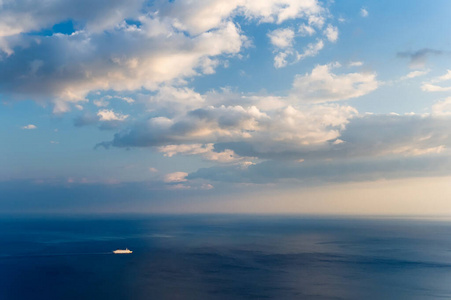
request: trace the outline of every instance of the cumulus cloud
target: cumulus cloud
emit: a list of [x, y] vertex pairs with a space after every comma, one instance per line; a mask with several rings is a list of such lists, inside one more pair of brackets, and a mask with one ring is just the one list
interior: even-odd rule
[[20, 128], [27, 130], [32, 130], [37, 128], [38, 127], [32, 124], [27, 125]]
[[304, 48], [302, 54], [290, 47], [282, 51], [278, 52], [274, 58], [274, 67], [279, 68], [285, 67], [289, 63], [295, 63], [300, 61], [308, 57], [315, 57], [324, 46], [323, 40], [319, 39], [314, 43], [310, 43]]
[[150, 96], [143, 101], [149, 109], [161, 115], [169, 114], [172, 116], [175, 114], [182, 114], [189, 110], [191, 110], [202, 107], [206, 102], [203, 95], [196, 92], [191, 88], [185, 87], [177, 87], [165, 85], [161, 86], [155, 94]]
[[324, 34], [330, 42], [336, 42], [338, 39], [338, 28], [329, 24], [325, 30], [324, 29]]
[[331, 70], [335, 65], [328, 64], [330, 65], [319, 65], [314, 68], [310, 74], [300, 75], [296, 76], [293, 85], [294, 90], [293, 95], [303, 101], [310, 102], [324, 102], [345, 100], [362, 96], [374, 91], [378, 86], [375, 73], [364, 72], [360, 73], [336, 74], [332, 73]]
[[221, 152], [215, 151], [213, 142], [208, 144], [191, 144], [171, 145], [163, 146], [158, 148], [158, 151], [164, 153], [164, 156], [171, 157], [178, 154], [187, 155], [201, 155], [205, 160], [218, 162], [221, 163], [233, 163], [240, 162], [251, 158], [245, 157], [241, 157], [235, 154], [233, 150], [227, 149]]
[[451, 116], [451, 97], [449, 97], [441, 101], [436, 102], [432, 107], [432, 112], [434, 115], [441, 116]]
[[324, 44], [325, 43], [321, 40], [317, 40], [317, 42], [315, 43], [309, 43], [304, 50], [304, 52], [302, 53], [297, 53], [296, 57], [296, 61], [299, 61], [304, 59], [308, 57], [312, 57], [317, 55], [322, 48], [323, 50]]
[[315, 34], [316, 33], [315, 29], [311, 26], [305, 24], [301, 24], [298, 30], [299, 34], [302, 36], [311, 36]]
[[[89, 92], [97, 90], [109, 90], [120, 91], [141, 89], [155, 90], [160, 83], [168, 82], [177, 78], [196, 75], [209, 66], [205, 59], [211, 56], [239, 53], [243, 42], [243, 38], [235, 24], [229, 22], [216, 29], [191, 38], [170, 28], [164, 35], [148, 36], [146, 30], [127, 25], [114, 29], [108, 33], [90, 34], [82, 32], [68, 36], [62, 35], [34, 38], [29, 47], [17, 49], [15, 55], [1, 62], [0, 85], [2, 92], [13, 97], [25, 99], [31, 95], [36, 99], [46, 99], [51, 96], [55, 104], [55, 112], [67, 111], [71, 102], [87, 101], [86, 96]], [[42, 58], [42, 66], [31, 75], [30, 62], [38, 57]], [[166, 22], [147, 16], [142, 22], [151, 21], [157, 23]], [[59, 53], [65, 53], [63, 58]]]
[[111, 28], [124, 19], [137, 17], [145, 1], [143, 0], [133, 0], [129, 1], [119, 0], [102, 0], [93, 2], [88, 0], [72, 1], [50, 0], [43, 5], [39, 2], [22, 0], [5, 0], [0, 2], [0, 41], [0, 49], [10, 55], [15, 52], [13, 48], [18, 40], [9, 37], [32, 31], [36, 32], [42, 29], [50, 28], [54, 25], [64, 21], [71, 20], [75, 23], [76, 27], [83, 28], [96, 32]]
[[[325, 147], [318, 148], [298, 147], [289, 151], [285, 150], [279, 153], [275, 152], [263, 154], [251, 142], [231, 143], [220, 147], [227, 147], [242, 155], [252, 154], [268, 160], [252, 165], [245, 169], [241, 169], [237, 166], [223, 166], [201, 169], [188, 175], [188, 179], [207, 179], [215, 181], [265, 183], [285, 179], [331, 181], [349, 181], [420, 176], [450, 175], [451, 157], [449, 149], [451, 145], [451, 135], [448, 128], [451, 124], [451, 119], [447, 113], [440, 115], [364, 115], [350, 119], [346, 127], [341, 131], [338, 143], [330, 143]], [[448, 100], [438, 105], [449, 106]]]
[[416, 51], [412, 51], [398, 52], [397, 55], [398, 57], [403, 58], [408, 58], [409, 60], [409, 64], [410, 68], [416, 69], [420, 69], [425, 67], [428, 57], [432, 56], [433, 55], [439, 55], [443, 54], [443, 52], [439, 50], [427, 48], [424, 48]]
[[288, 56], [293, 54], [293, 51], [289, 50], [291, 51], [279, 52], [274, 58], [274, 67], [276, 68], [280, 68], [285, 67], [288, 63], [287, 58]]
[[224, 139], [245, 138], [250, 136], [250, 132], [257, 129], [260, 123], [269, 117], [254, 106], [246, 108], [239, 106], [224, 106], [216, 107], [208, 106], [206, 107], [197, 109], [190, 111], [183, 115], [174, 118], [160, 117], [151, 118], [145, 122], [135, 124], [131, 129], [118, 133], [111, 142], [98, 144], [106, 147], [110, 146], [125, 147], [133, 146], [140, 147], [161, 146], [169, 144], [183, 144], [187, 142], [204, 143], [215, 141], [219, 139]]
[[109, 95], [106, 95], [97, 99], [93, 100], [93, 104], [98, 107], [106, 107], [110, 105], [110, 101], [115, 100], [121, 100], [131, 104], [135, 102], [135, 100], [130, 97], [113, 96]]
[[293, 30], [289, 28], [286, 28], [282, 29], [277, 29], [267, 34], [270, 39], [271, 44], [279, 48], [287, 48], [292, 46], [293, 41], [295, 34]]
[[365, 8], [361, 8], [360, 13], [361, 16], [365, 18], [366, 17], [370, 14], [369, 13], [367, 9]]
[[130, 116], [119, 113], [117, 113], [112, 110], [106, 109], [102, 109], [97, 112], [97, 114], [87, 113], [77, 117], [73, 121], [74, 127], [79, 127], [93, 125], [98, 125], [98, 129], [107, 130], [115, 129], [121, 126], [121, 124]]
[[165, 175], [164, 180], [164, 182], [169, 183], [176, 183], [185, 182], [187, 181], [186, 177], [188, 176], [188, 173], [184, 172], [173, 172], [175, 173], [170, 173]]
[[[303, 18], [308, 20], [309, 26], [322, 26], [325, 10], [317, 0], [275, 0], [267, 1], [243, 0], [174, 1], [146, 3], [142, 0], [125, 1], [121, 0], [88, 2], [51, 0], [44, 6], [23, 1], [6, 1], [0, 2], [0, 45], [7, 55], [0, 60], [0, 90], [10, 99], [32, 99], [43, 102], [50, 100], [55, 104], [55, 113], [68, 111], [72, 105], [87, 101], [87, 95], [94, 91], [157, 90], [160, 85], [202, 74], [213, 74], [222, 56], [238, 54], [247, 43], [247, 39], [234, 22], [234, 16], [242, 16], [255, 22], [268, 22], [280, 24], [289, 19]], [[49, 28], [68, 19], [74, 26], [74, 31], [68, 34], [56, 33], [50, 36], [27, 34]], [[94, 103], [100, 107], [107, 106], [108, 99], [99, 99]], [[289, 37], [284, 42], [289, 44]]]
[[128, 115], [124, 115], [119, 113], [116, 113], [112, 110], [104, 109], [98, 111], [97, 116], [98, 116], [100, 121], [123, 121], [128, 118]]
[[[177, 154], [188, 155], [199, 155], [207, 160], [228, 163], [242, 162], [276, 153], [297, 152], [309, 149], [319, 149], [335, 142], [346, 125], [358, 112], [350, 106], [328, 105], [319, 105], [315, 104], [298, 107], [288, 106], [267, 110], [263, 112], [252, 106], [247, 108], [240, 106], [227, 107], [225, 106], [204, 108], [191, 111], [185, 115], [172, 119], [160, 117], [150, 119], [143, 123], [136, 123], [131, 127], [116, 134], [112, 141], [101, 143], [97, 146], [132, 147], [156, 147], [167, 156], [172, 156]], [[241, 149], [239, 145], [244, 145], [249, 151]]]

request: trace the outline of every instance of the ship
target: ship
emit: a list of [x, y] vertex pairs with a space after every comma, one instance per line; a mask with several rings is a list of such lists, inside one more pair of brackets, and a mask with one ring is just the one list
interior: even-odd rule
[[130, 254], [134, 251], [132, 251], [127, 248], [125, 250], [121, 249], [115, 250], [112, 252], [115, 254]]

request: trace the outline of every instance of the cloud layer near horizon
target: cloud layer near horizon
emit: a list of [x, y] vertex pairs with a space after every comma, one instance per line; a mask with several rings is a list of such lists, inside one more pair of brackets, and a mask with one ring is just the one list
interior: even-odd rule
[[[237, 0], [155, 1], [133, 0], [95, 1], [51, 0], [42, 5], [35, 1], [0, 1], [0, 94], [4, 102], [32, 100], [44, 105], [51, 105], [54, 113], [61, 117], [72, 112], [72, 124], [79, 129], [104, 130], [95, 147], [99, 151], [144, 148], [166, 160], [180, 158], [198, 160], [206, 165], [178, 170], [149, 167], [154, 177], [149, 181], [165, 190], [211, 190], [216, 183], [250, 184], [268, 184], [290, 181], [338, 182], [421, 176], [436, 176], [449, 175], [451, 138], [451, 101], [446, 93], [450, 91], [451, 71], [438, 75], [426, 67], [429, 58], [443, 56], [445, 51], [429, 48], [391, 53], [413, 70], [408, 70], [396, 81], [383, 81], [378, 70], [362, 61], [338, 60], [331, 52], [313, 64], [310, 59], [339, 44], [342, 37], [341, 24], [346, 21], [332, 15], [328, 8], [329, 3], [312, 0]], [[252, 91], [243, 92], [233, 87], [217, 85], [213, 88], [197, 88], [194, 83], [199, 78], [211, 78], [217, 70], [229, 68], [230, 62], [244, 62], [255, 53], [250, 50], [260, 46], [256, 37], [264, 39], [265, 55], [256, 64], [267, 60], [272, 72], [279, 74], [288, 70], [289, 77], [280, 76], [286, 88], [282, 91], [259, 86]], [[422, 113], [380, 114], [357, 110], [356, 102], [393, 83], [414, 81], [420, 78], [425, 78], [416, 88], [421, 93], [446, 95], [427, 105]], [[40, 132], [43, 126], [31, 120], [17, 127], [28, 133]], [[360, 8], [361, 16], [370, 18], [367, 8]], [[238, 71], [243, 78], [248, 74], [243, 70]], [[379, 99], [393, 102], [398, 99]]]

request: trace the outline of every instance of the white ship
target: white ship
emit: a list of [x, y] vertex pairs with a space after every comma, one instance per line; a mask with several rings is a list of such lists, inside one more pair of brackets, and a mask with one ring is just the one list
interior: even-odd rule
[[125, 250], [119, 249], [112, 252], [115, 254], [130, 254], [134, 251], [132, 251], [127, 248]]

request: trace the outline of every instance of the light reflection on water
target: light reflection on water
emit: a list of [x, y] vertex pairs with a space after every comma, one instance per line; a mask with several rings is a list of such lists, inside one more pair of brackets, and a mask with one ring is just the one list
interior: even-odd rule
[[[451, 223], [447, 221], [371, 219], [341, 219], [302, 217], [248, 216], [205, 216], [158, 216], [134, 218], [117, 218], [5, 220], [0, 221], [0, 299], [178, 299], [416, 299], [451, 298]], [[98, 255], [126, 247], [134, 251], [132, 255]]]

